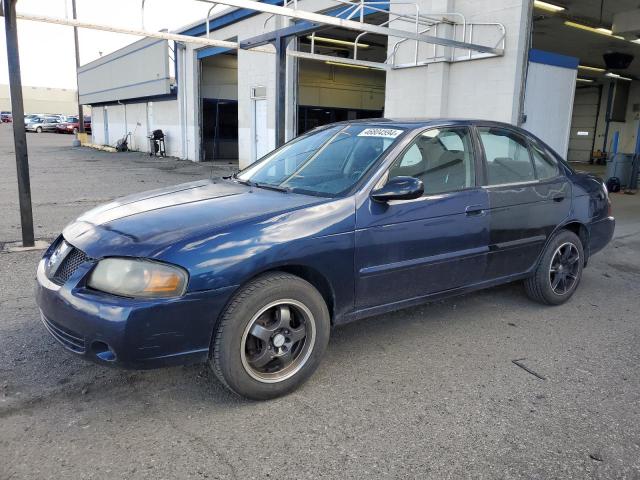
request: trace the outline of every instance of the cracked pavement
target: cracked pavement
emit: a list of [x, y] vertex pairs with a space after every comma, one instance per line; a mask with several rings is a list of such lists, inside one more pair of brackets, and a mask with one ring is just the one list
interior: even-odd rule
[[[0, 479], [97, 478], [212, 478], [263, 479], [369, 478], [640, 479], [640, 315], [640, 196], [614, 195], [613, 200], [619, 228], [611, 245], [593, 258], [573, 299], [560, 307], [544, 307], [527, 300], [520, 284], [508, 285], [363, 320], [333, 330], [325, 360], [310, 381], [288, 397], [260, 403], [239, 399], [224, 389], [205, 365], [148, 371], [125, 371], [88, 364], [62, 349], [41, 326], [32, 293], [36, 264], [42, 252], [0, 253], [0, 369]], [[130, 153], [114, 154], [70, 147], [71, 135], [28, 134], [37, 238], [52, 239], [72, 218], [95, 205], [124, 194], [207, 177], [212, 167]], [[0, 125], [0, 243], [20, 239], [15, 170], [9, 126]], [[545, 378], [541, 380], [511, 362], [516, 360]]]

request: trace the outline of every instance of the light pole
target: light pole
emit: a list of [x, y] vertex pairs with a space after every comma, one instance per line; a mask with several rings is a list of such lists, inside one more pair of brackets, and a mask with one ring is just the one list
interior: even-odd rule
[[[74, 26], [75, 55], [76, 65], [77, 92], [78, 106], [78, 133], [84, 133], [85, 129], [83, 111], [83, 107], [80, 101], [79, 87], [78, 76], [80, 64], [78, 32], [78, 28]], [[73, 19], [77, 21], [76, 0], [72, 0], [72, 11]]]
[[14, 148], [16, 160], [20, 211], [22, 238], [22, 247], [31, 247], [35, 245], [28, 158], [24, 118], [24, 113], [21, 78], [18, 44], [16, 10], [16, 0], [2, 0], [6, 38], [11, 105], [13, 120]]

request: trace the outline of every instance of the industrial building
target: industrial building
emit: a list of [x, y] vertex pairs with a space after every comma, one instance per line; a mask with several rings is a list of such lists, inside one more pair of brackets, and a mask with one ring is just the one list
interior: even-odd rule
[[[572, 161], [589, 162], [597, 152], [640, 152], [640, 60], [633, 60], [640, 52], [640, 12], [635, 1], [623, 0], [603, 4], [596, 0], [566, 0], [550, 3], [526, 0], [431, 0], [399, 1], [300, 0], [284, 4], [282, 0], [221, 2], [237, 6], [180, 29], [174, 33], [234, 42], [239, 48], [215, 47], [150, 38], [143, 39], [79, 68], [79, 90], [82, 103], [92, 106], [94, 143], [113, 145], [130, 132], [129, 148], [148, 151], [147, 133], [158, 128], [165, 131], [167, 154], [194, 161], [237, 161], [242, 168], [283, 142], [318, 125], [341, 120], [377, 117], [401, 118], [432, 117], [481, 118], [508, 122], [530, 130]], [[322, 13], [316, 22], [296, 12]], [[360, 32], [354, 22], [363, 26]]]
[[[70, 115], [77, 115], [78, 110], [77, 103], [77, 90], [71, 89], [31, 86], [24, 86], [22, 89], [25, 114], [48, 113]], [[11, 105], [9, 89], [9, 85], [3, 83], [0, 87], [0, 110], [5, 111], [11, 111]]]

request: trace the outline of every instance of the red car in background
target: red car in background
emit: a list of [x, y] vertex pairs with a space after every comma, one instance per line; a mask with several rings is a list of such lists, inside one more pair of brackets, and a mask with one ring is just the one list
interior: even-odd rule
[[8, 123], [12, 122], [12, 113], [8, 111], [4, 111], [0, 112], [0, 121], [3, 123]]
[[[56, 128], [56, 133], [71, 133], [76, 134], [79, 130], [79, 126], [78, 117], [67, 117], [66, 121], [59, 124]], [[91, 133], [91, 117], [85, 117], [84, 124], [85, 132]]]

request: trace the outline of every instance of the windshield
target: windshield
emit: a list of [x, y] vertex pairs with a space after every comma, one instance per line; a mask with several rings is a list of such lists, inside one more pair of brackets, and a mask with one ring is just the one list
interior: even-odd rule
[[314, 131], [295, 139], [269, 154], [239, 173], [236, 177], [239, 181], [259, 186], [272, 187], [325, 196], [337, 196], [347, 191], [358, 182], [382, 154], [404, 133], [404, 129], [367, 125], [341, 125]]

